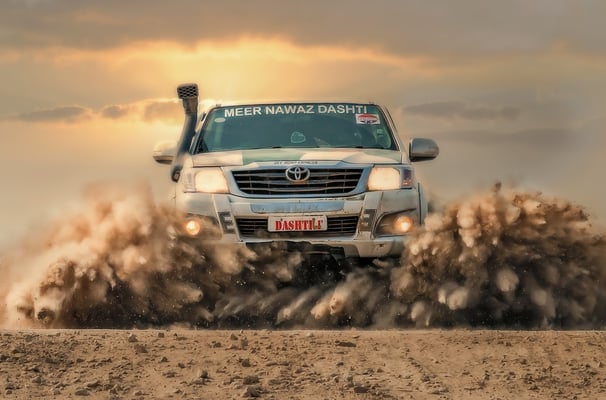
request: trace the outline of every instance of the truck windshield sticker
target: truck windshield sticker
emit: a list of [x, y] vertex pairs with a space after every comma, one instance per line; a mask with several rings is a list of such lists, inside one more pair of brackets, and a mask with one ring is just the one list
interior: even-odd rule
[[356, 123], [359, 124], [365, 124], [376, 125], [380, 124], [380, 120], [378, 114], [371, 114], [366, 113], [362, 114], [356, 114]]
[[[347, 114], [364, 116], [375, 116], [378, 122], [371, 123], [379, 123], [377, 114], [367, 114], [367, 106], [358, 104], [280, 104], [276, 105], [244, 106], [224, 107], [224, 118], [261, 115], [275, 115], [298, 114]], [[358, 122], [367, 124], [372, 122]]]

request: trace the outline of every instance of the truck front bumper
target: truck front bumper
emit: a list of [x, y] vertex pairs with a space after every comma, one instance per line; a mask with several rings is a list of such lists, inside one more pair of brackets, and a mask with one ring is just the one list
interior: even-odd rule
[[[400, 256], [404, 248], [407, 235], [390, 235], [377, 233], [383, 217], [398, 214], [408, 215], [418, 225], [420, 221], [419, 192], [415, 189], [403, 189], [401, 190], [369, 192], [350, 197], [298, 199], [294, 198], [261, 199], [240, 197], [228, 194], [180, 193], [176, 199], [177, 209], [192, 217], [203, 217], [214, 222], [221, 231], [219, 242], [251, 247], [268, 242], [284, 241], [311, 252], [339, 253], [346, 257], [373, 258]], [[282, 216], [286, 217], [317, 215], [325, 216], [329, 222], [327, 231], [289, 232], [268, 232], [268, 220], [270, 216]]]

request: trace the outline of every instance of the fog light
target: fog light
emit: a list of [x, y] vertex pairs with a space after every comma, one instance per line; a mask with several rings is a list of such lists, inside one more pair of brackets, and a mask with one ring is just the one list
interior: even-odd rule
[[405, 215], [401, 215], [397, 217], [396, 217], [393, 222], [393, 228], [396, 234], [397, 233], [407, 233], [411, 231], [414, 226], [414, 221], [409, 216]]
[[381, 236], [404, 235], [411, 232], [415, 226], [414, 218], [407, 212], [402, 213], [395, 213], [383, 216], [380, 221], [376, 229], [375, 233], [377, 236]]
[[199, 220], [195, 219], [189, 219], [184, 223], [183, 227], [185, 231], [188, 235], [193, 237], [198, 235], [201, 232], [202, 228], [201, 223]]

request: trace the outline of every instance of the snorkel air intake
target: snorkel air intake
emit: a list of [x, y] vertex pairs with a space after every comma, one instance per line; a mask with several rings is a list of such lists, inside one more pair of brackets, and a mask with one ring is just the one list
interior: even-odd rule
[[188, 152], [193, 138], [195, 134], [195, 127], [197, 122], [198, 94], [198, 88], [197, 84], [187, 83], [189, 84], [182, 84], [177, 87], [177, 93], [182, 102], [185, 114], [183, 129], [178, 143], [174, 160], [171, 169], [171, 179], [176, 182], [179, 180], [181, 170], [183, 166], [183, 155]]

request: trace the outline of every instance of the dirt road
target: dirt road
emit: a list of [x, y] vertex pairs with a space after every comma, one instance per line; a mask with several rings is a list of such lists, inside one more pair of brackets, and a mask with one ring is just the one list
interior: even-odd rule
[[549, 398], [588, 399], [606, 398], [606, 332], [502, 331], [441, 330], [383, 331], [200, 331], [173, 329], [128, 331], [110, 330], [68, 330], [0, 331], [0, 374], [2, 399], [56, 398], [143, 399], [230, 399], [235, 398], [302, 399], [541, 399]]

